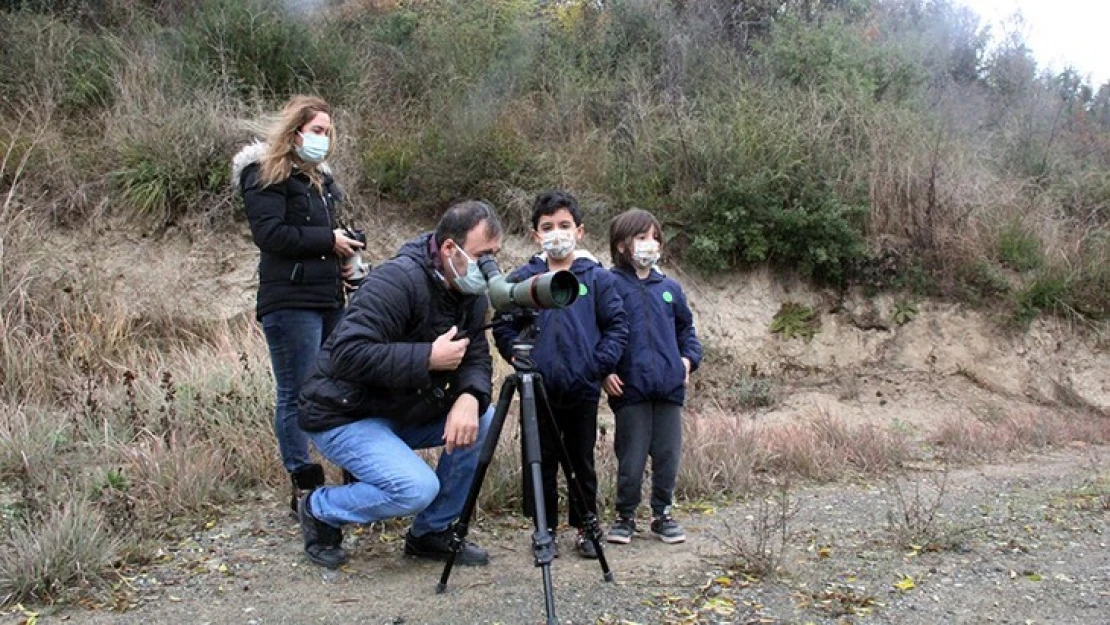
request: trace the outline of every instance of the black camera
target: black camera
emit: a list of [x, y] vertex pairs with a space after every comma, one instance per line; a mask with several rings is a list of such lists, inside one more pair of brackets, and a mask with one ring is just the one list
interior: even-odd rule
[[[363, 259], [360, 251], [356, 251], [353, 255], [344, 259], [344, 266], [352, 269], [351, 277], [345, 278], [347, 282], [355, 286], [359, 285], [369, 272], [371, 267]], [[365, 249], [367, 239], [365, 230], [361, 229], [344, 228], [344, 232], [346, 236], [357, 241], [363, 245], [363, 249]]]
[[579, 295], [579, 282], [572, 272], [564, 270], [539, 274], [518, 282], [511, 282], [502, 273], [495, 259], [490, 254], [478, 258], [478, 265], [487, 282], [490, 303], [494, 309], [500, 312], [509, 312], [520, 309], [543, 309], [564, 308], [574, 303]]

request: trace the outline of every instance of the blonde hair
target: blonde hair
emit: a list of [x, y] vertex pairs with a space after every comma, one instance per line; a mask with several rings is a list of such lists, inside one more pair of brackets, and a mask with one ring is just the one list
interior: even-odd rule
[[[322, 99], [315, 96], [295, 95], [286, 103], [275, 122], [270, 126], [267, 137], [268, 149], [260, 163], [260, 182], [263, 187], [283, 181], [291, 175], [296, 157], [296, 137], [299, 130], [319, 113], [325, 113], [331, 116], [330, 106]], [[315, 163], [300, 163], [299, 167], [309, 178], [313, 185], [322, 191], [323, 177]], [[333, 125], [327, 130], [330, 144], [328, 155], [329, 157], [335, 145], [335, 131]]]

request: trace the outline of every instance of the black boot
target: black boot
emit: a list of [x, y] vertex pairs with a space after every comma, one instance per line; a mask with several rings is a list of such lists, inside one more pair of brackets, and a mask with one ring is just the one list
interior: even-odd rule
[[318, 464], [309, 464], [290, 474], [292, 486], [290, 505], [294, 515], [298, 510], [298, 501], [314, 489], [324, 485], [326, 480], [324, 470], [322, 466]]
[[309, 559], [315, 564], [331, 569], [335, 569], [347, 562], [348, 556], [341, 546], [343, 537], [341, 529], [327, 524], [312, 515], [308, 501], [311, 496], [311, 492], [301, 499], [298, 510], [298, 515], [304, 538], [305, 552]]

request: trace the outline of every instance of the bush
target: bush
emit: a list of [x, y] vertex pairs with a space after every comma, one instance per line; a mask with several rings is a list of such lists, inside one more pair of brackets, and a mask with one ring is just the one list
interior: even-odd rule
[[1030, 271], [1039, 268], [1043, 262], [1042, 243], [1035, 234], [1017, 222], [1011, 222], [1004, 227], [998, 236], [997, 249], [998, 257], [1001, 263], [1017, 271]]
[[72, 23], [48, 16], [14, 12], [0, 14], [0, 38], [8, 44], [0, 48], [0, 85], [14, 102], [25, 101], [28, 105], [41, 106], [41, 102], [30, 102], [29, 98], [38, 97], [51, 104], [57, 104], [68, 114], [73, 115], [89, 109], [102, 108], [111, 105], [115, 97], [115, 85], [113, 77], [122, 56], [120, 44], [114, 35], [86, 33]]
[[259, 98], [281, 100], [297, 92], [315, 93], [337, 105], [356, 95], [354, 87], [358, 82], [360, 66], [349, 45], [314, 22], [298, 21], [286, 15], [279, 4], [262, 0], [205, 0], [197, 6], [192, 20], [187, 20], [176, 34], [178, 44], [176, 52], [186, 81], [199, 88], [231, 93], [244, 99]]
[[160, 118], [155, 115], [139, 115], [123, 122], [117, 129], [115, 167], [108, 175], [117, 199], [115, 208], [119, 213], [134, 216], [139, 222], [159, 228], [172, 224], [185, 215], [213, 209], [221, 203], [226, 204], [231, 194], [229, 163], [236, 139], [227, 125], [228, 112], [199, 102], [191, 106], [162, 111], [168, 118]]

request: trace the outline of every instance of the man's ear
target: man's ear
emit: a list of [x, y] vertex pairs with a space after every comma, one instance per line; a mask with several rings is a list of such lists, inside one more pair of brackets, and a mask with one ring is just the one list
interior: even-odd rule
[[531, 237], [537, 245], [541, 245], [543, 240], [540, 232], [534, 229], [533, 229], [531, 233]]
[[575, 229], [575, 237], [577, 241], [581, 241], [584, 236], [584, 225], [580, 224]]

